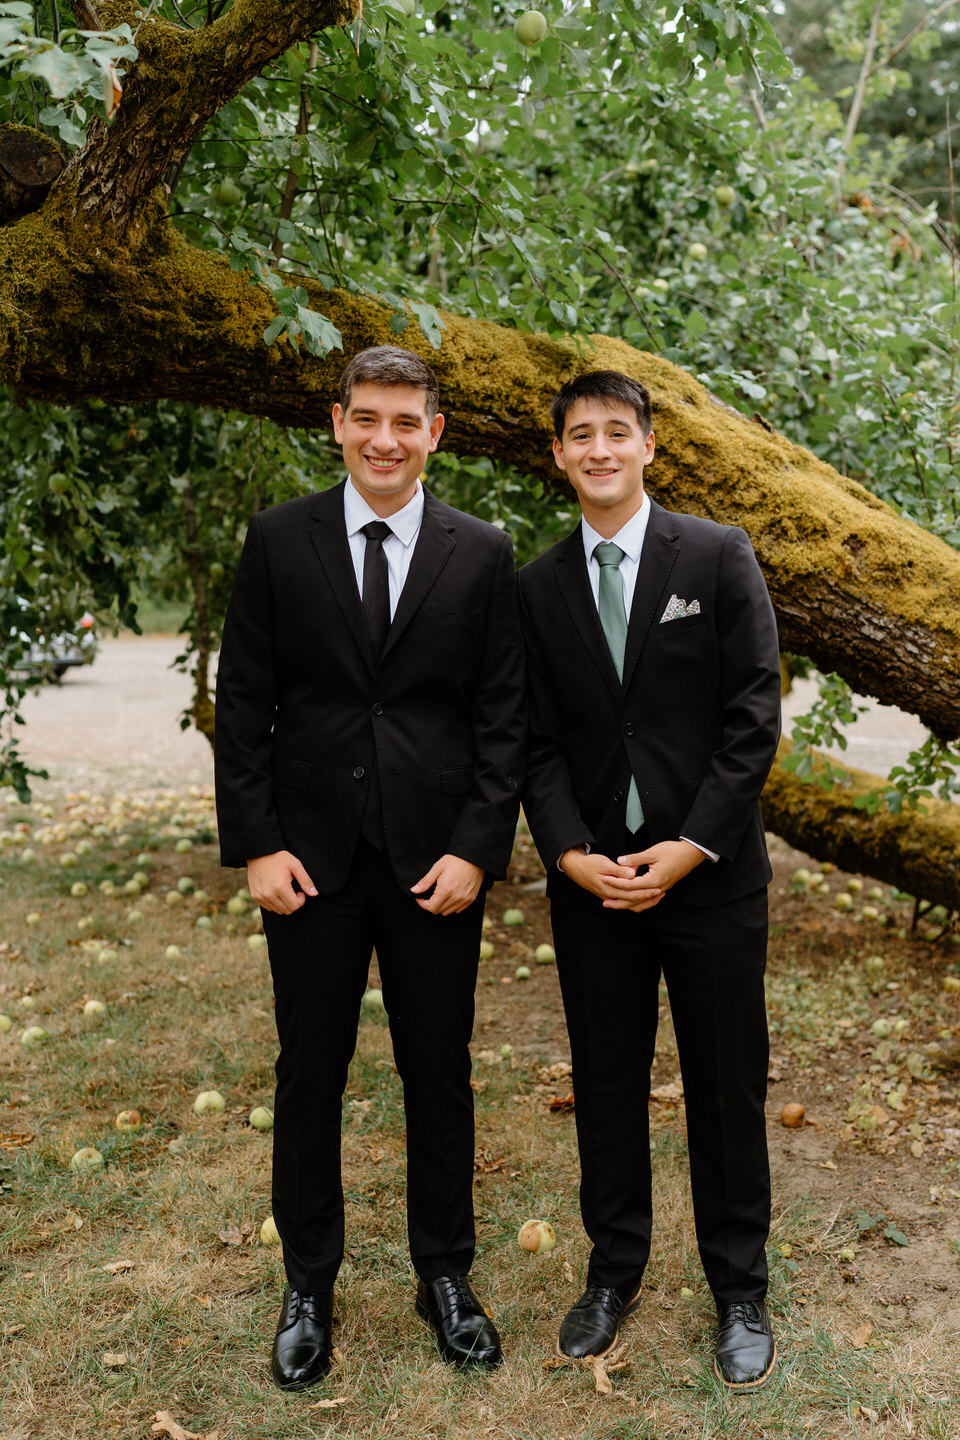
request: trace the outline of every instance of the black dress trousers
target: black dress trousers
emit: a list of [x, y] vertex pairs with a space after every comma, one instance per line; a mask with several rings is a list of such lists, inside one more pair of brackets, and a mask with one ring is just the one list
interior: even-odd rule
[[275, 993], [279, 1041], [273, 1163], [273, 1204], [289, 1285], [306, 1293], [331, 1289], [344, 1254], [344, 1218], [340, 1160], [341, 1107], [372, 950], [376, 948], [396, 1063], [402, 1082], [406, 1118], [408, 1231], [412, 1262], [424, 1280], [469, 1272], [475, 1248], [472, 1190], [475, 1140], [470, 1052], [484, 895], [460, 915], [440, 916], [424, 912], [398, 884], [386, 854], [360, 838], [347, 883], [334, 895], [311, 897], [289, 917], [263, 912]]
[[659, 1015], [658, 993], [661, 971], [667, 983], [684, 1089], [692, 1191], [698, 1244], [705, 1273], [715, 1297], [725, 1302], [763, 1298], [767, 1285], [765, 1246], [769, 1228], [770, 1186], [764, 1110], [768, 1063], [768, 1038], [764, 994], [767, 929], [766, 889], [724, 905], [698, 909], [683, 904], [672, 891], [654, 908], [640, 913], [605, 910], [599, 900], [593, 909], [552, 907], [558, 969], [570, 1037], [581, 1171], [581, 1213], [593, 1247], [588, 1278], [602, 1286], [632, 1286], [643, 1273], [651, 1245], [652, 1213], [648, 1102]]

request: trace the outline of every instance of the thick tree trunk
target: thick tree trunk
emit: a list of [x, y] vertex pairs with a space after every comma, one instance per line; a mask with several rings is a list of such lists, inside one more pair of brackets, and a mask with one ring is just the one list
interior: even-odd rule
[[[549, 400], [561, 382], [586, 368], [617, 368], [645, 380], [654, 394], [658, 451], [649, 475], [651, 491], [667, 506], [743, 526], [751, 537], [777, 608], [782, 648], [811, 656], [822, 669], [838, 671], [861, 692], [912, 711], [941, 736], [960, 733], [960, 555], [801, 448], [718, 404], [685, 371], [608, 337], [596, 336], [584, 348], [448, 314], [442, 348], [434, 353], [412, 324], [403, 341], [437, 368], [447, 421], [444, 443], [461, 454], [488, 454], [550, 480], [557, 475], [550, 455]], [[267, 415], [288, 425], [326, 427], [344, 357], [336, 353], [321, 361], [281, 341], [267, 350], [261, 338], [274, 313], [269, 297], [231, 269], [222, 257], [190, 247], [157, 208], [121, 242], [73, 214], [72, 193], [62, 180], [41, 210], [0, 231], [0, 382], [15, 385], [20, 395], [66, 403], [92, 396], [135, 402], [161, 396]], [[390, 312], [369, 300], [304, 282], [314, 304], [342, 330], [347, 356], [368, 345], [397, 340], [389, 328]]]
[[[829, 861], [846, 870], [884, 881], [918, 897], [954, 910], [960, 909], [960, 806], [935, 800], [921, 802], [924, 810], [893, 815], [883, 809], [874, 814], [855, 807], [855, 798], [886, 787], [882, 777], [847, 767], [850, 782], [824, 790], [814, 783], [804, 783], [776, 764], [764, 790], [761, 803], [766, 826], [790, 844], [821, 861]], [[790, 752], [789, 741], [782, 741], [780, 755]]]

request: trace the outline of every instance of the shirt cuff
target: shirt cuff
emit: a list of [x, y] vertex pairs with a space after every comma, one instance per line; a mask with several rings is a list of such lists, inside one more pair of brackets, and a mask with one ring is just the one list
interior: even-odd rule
[[686, 836], [681, 835], [679, 838], [694, 846], [710, 859], [714, 864], [720, 859], [719, 854], [712, 851]]
[[556, 863], [557, 868], [563, 875], [562, 867], [560, 862], [563, 854], [568, 853], [568, 849], [582, 849], [584, 854], [590, 855], [591, 851], [591, 847], [589, 842], [581, 842], [580, 846], [575, 846], [569, 847], [561, 853]]

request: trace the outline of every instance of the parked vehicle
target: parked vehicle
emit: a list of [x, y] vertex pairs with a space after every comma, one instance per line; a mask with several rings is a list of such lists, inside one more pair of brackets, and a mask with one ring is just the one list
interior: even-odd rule
[[98, 649], [93, 616], [85, 611], [74, 629], [47, 636], [38, 628], [30, 634], [22, 631], [22, 637], [28, 643], [17, 669], [19, 673], [34, 676], [41, 676], [58, 684], [69, 669], [93, 663]]

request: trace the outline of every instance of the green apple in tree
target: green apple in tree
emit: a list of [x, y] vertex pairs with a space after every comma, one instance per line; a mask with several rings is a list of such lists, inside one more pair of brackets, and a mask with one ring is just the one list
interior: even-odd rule
[[687, 249], [687, 256], [691, 261], [699, 263], [707, 259], [708, 253], [707, 247], [700, 242], [692, 242]]
[[539, 10], [528, 10], [518, 17], [514, 25], [515, 34], [520, 43], [528, 47], [537, 45], [545, 38], [547, 31], [547, 22], [545, 17]]
[[242, 199], [242, 192], [240, 188], [232, 178], [226, 177], [215, 185], [212, 194], [213, 203], [219, 208], [227, 208], [236, 204]]
[[65, 494], [69, 488], [70, 482], [68, 476], [61, 472], [54, 472], [50, 477], [48, 483], [48, 487], [51, 492], [55, 494]]
[[729, 208], [734, 205], [736, 198], [736, 193], [731, 186], [724, 184], [716, 187], [714, 191], [714, 197], [718, 205], [722, 208]]

